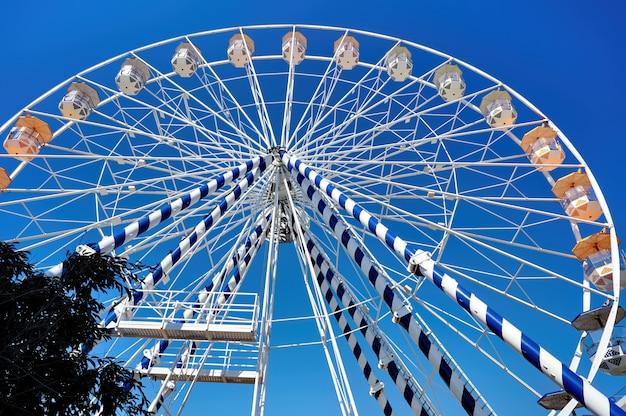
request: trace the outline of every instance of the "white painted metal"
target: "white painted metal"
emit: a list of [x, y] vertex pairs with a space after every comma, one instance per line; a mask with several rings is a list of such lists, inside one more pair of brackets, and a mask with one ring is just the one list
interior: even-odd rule
[[[6, 168], [12, 182], [0, 196], [0, 216], [15, 225], [0, 236], [36, 253], [42, 268], [57, 263], [68, 249], [99, 239], [233, 166], [280, 145], [316, 168], [379, 217], [412, 233], [412, 243], [434, 253], [445, 269], [517, 309], [539, 317], [565, 333], [572, 314], [555, 303], [542, 301], [536, 282], [561, 288], [585, 311], [607, 300], [613, 305], [597, 349], [605, 352], [614, 326], [620, 292], [618, 243], [609, 208], [592, 172], [567, 137], [547, 117], [516, 91], [484, 72], [449, 55], [409, 41], [365, 31], [324, 26], [284, 24], [226, 28], [183, 35], [129, 51], [90, 67], [44, 93], [0, 127], [0, 135], [5, 135], [24, 111], [43, 119], [53, 128], [53, 141], [14, 155], [0, 154], [0, 166]], [[241, 202], [195, 246], [171, 274], [166, 290], [195, 291], [222, 269], [250, 222], [261, 210], [277, 208], [267, 185], [281, 180], [278, 165], [243, 195]], [[377, 257], [379, 265], [414, 297], [434, 319], [443, 319], [448, 327], [529, 391], [531, 397], [538, 394], [531, 379], [503, 357], [475, 321], [466, 316], [447, 314], [440, 300], [424, 294], [420, 281], [406, 275], [399, 263]], [[179, 214], [169, 222], [114, 252], [151, 265], [176, 245], [216, 204], [227, 190]], [[602, 227], [610, 232], [613, 287], [597, 288], [561, 264], [578, 264], [569, 250], [575, 241]], [[250, 376], [255, 375], [253, 414], [263, 414], [275, 288], [278, 271], [277, 244], [269, 243], [260, 338]], [[602, 216], [598, 218], [571, 218], [549, 191], [560, 173], [579, 169], [585, 170]], [[544, 124], [555, 132], [566, 160], [557, 151], [537, 170], [520, 145], [521, 137], [530, 129]], [[169, 332], [174, 321], [121, 320], [117, 335], [165, 338], [207, 339], [211, 332]], [[196, 383], [231, 370], [199, 367], [177, 374], [176, 390], [168, 396], [168, 408], [183, 407]], [[510, 125], [486, 124], [478, 104], [483, 97], [498, 90], [509, 94], [518, 113], [507, 115]], [[97, 92], [99, 103], [70, 112], [73, 97], [66, 98], [62, 115], [50, 113], [76, 80]], [[344, 61], [346, 72], [339, 69], [330, 43], [323, 54], [316, 40], [323, 36], [331, 40], [358, 39], [359, 61]], [[246, 33], [258, 43], [253, 48], [244, 41], [241, 46], [249, 59], [244, 69], [233, 69], [224, 55], [229, 37]], [[401, 44], [411, 52], [412, 75], [401, 73], [396, 84], [388, 75], [386, 57]], [[341, 358], [333, 346], [332, 359], [337, 370], [332, 378], [347, 409], [355, 407]], [[584, 369], [593, 381], [604, 355], [598, 353], [590, 365], [580, 355], [584, 333], [566, 349], [573, 352], [571, 367]], [[571, 245], [553, 245], [536, 230], [563, 224], [572, 229]], [[300, 32], [309, 40], [304, 61], [298, 48], [288, 48], [289, 56], [281, 49], [283, 36]], [[132, 78], [132, 66], [118, 80], [127, 93], [119, 91], [114, 78], [103, 81], [102, 72], [115, 73], [128, 58], [139, 78]], [[127, 350], [118, 339], [107, 348], [130, 362], [140, 344]], [[190, 63], [181, 56], [171, 68], [170, 59], [182, 42], [198, 60]], [[343, 260], [328, 236], [315, 227], [338, 265]], [[265, 34], [276, 36], [271, 54], [259, 54]], [[197, 358], [207, 360], [220, 346], [216, 338]], [[286, 192], [292, 208], [305, 213], [297, 195]], [[223, 49], [205, 48], [205, 40], [224, 38]], [[157, 65], [149, 56], [160, 51], [167, 57], [165, 66]], [[380, 56], [367, 63], [373, 41], [380, 45]], [[450, 255], [458, 250], [477, 260], [470, 264]], [[171, 359], [183, 354], [184, 346], [173, 340]], [[445, 75], [453, 65], [462, 70], [462, 80]], [[221, 312], [235, 318], [235, 299]], [[426, 69], [421, 64], [420, 55], [439, 62]], [[318, 309], [321, 326], [333, 327]], [[172, 379], [172, 367], [158, 367]], [[449, 84], [455, 94], [439, 94]], [[447, 340], [440, 337], [451, 354], [456, 353]], [[162, 304], [152, 311], [172, 309]], [[286, 90], [274, 88], [278, 79]], [[466, 357], [454, 356], [461, 366]], [[312, 293], [318, 307], [320, 293]], [[311, 226], [321, 224], [311, 215]], [[362, 244], [374, 244], [364, 235]], [[480, 89], [471, 81], [481, 79]]]

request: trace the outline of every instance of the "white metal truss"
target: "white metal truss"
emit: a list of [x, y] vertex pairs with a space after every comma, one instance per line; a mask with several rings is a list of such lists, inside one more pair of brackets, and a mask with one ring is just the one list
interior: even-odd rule
[[[29, 251], [41, 269], [60, 276], [65, 253], [110, 253], [143, 264], [141, 285], [131, 284], [131, 297], [107, 300], [103, 323], [114, 337], [108, 341], [85, 340], [94, 353], [116, 356], [144, 380], [153, 413], [181, 414], [190, 401], [217, 382], [252, 385], [251, 415], [262, 415], [275, 405], [267, 395], [268, 369], [272, 349], [319, 345], [323, 351], [342, 415], [370, 414], [370, 403], [361, 403], [352, 389], [364, 381], [349, 370], [354, 357], [384, 415], [425, 408], [428, 413], [507, 414], [510, 401], [525, 403], [538, 413], [531, 403], [550, 391], [546, 380], [499, 342], [498, 335], [429, 286], [424, 277], [407, 272], [404, 260], [388, 253], [377, 236], [330, 195], [308, 195], [285, 165], [283, 155], [310, 166], [375, 220], [403, 236], [410, 249], [428, 252], [444, 272], [508, 314], [557, 354], [560, 360], [602, 390], [615, 391], [613, 378], [598, 372], [617, 321], [620, 295], [618, 241], [609, 208], [589, 166], [561, 130], [521, 94], [478, 68], [439, 51], [403, 39], [360, 30], [314, 25], [282, 24], [224, 28], [179, 36], [122, 53], [76, 74], [34, 100], [0, 127], [5, 136], [22, 116], [36, 117], [50, 126], [52, 140], [24, 154], [0, 153], [0, 186], [1, 238]], [[614, 277], [612, 290], [603, 290], [586, 280], [571, 247], [598, 231], [607, 233]], [[573, 218], [551, 190], [561, 176], [584, 171], [603, 215], [596, 219]], [[283, 284], [283, 267], [295, 268], [298, 261], [312, 313], [295, 317], [274, 309], [276, 288]], [[538, 170], [520, 145], [525, 134], [539, 125], [554, 130], [566, 159]], [[58, 103], [73, 83], [82, 83], [95, 91], [100, 99], [83, 120], [59, 114]], [[497, 91], [509, 93], [518, 117], [505, 127], [487, 124], [480, 100]], [[370, 372], [368, 357], [360, 351], [361, 334], [368, 343], [380, 338], [396, 358], [402, 377], [383, 371]], [[149, 75], [135, 96], [119, 91], [114, 76], [128, 57], [144, 66]], [[433, 349], [414, 333], [406, 335], [388, 317], [389, 292], [404, 303]], [[437, 74], [454, 64], [461, 70], [465, 86], [458, 98], [446, 100], [439, 94]], [[319, 332], [276, 346], [271, 333], [285, 323], [311, 322]], [[604, 305], [607, 309], [606, 325], [596, 334], [572, 329], [572, 318]], [[409, 48], [413, 72], [404, 82], [393, 81], [387, 59], [399, 47]], [[196, 60], [190, 76], [180, 76], [168, 62], [181, 43]], [[240, 53], [250, 61], [240, 69], [232, 65], [225, 50], [236, 36], [243, 40]], [[341, 64], [346, 52], [334, 46], [357, 40], [358, 64], [351, 69]], [[384, 279], [373, 287], [361, 264], [365, 257]], [[584, 356], [593, 338], [599, 351], [591, 361]], [[551, 413], [569, 414], [577, 403], [573, 400]], [[293, 241], [297, 258], [285, 257], [281, 250]], [[321, 271], [332, 270], [337, 279], [319, 283]], [[394, 384], [406, 393], [403, 399], [387, 393]], [[307, 245], [309, 236], [324, 263], [319, 263]], [[283, 55], [281, 40], [292, 43], [288, 55]], [[327, 223], [331, 214], [346, 235]], [[424, 391], [424, 403], [406, 396]], [[352, 329], [344, 315], [365, 326]], [[341, 356], [344, 337], [352, 355]]]

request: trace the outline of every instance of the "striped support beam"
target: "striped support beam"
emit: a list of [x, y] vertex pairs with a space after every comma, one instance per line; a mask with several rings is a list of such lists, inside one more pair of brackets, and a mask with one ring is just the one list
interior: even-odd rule
[[[156, 414], [160, 409], [167, 398], [176, 388], [176, 382], [173, 380], [165, 380], [161, 388], [157, 394], [157, 397], [153, 400], [148, 409], [148, 413], [152, 414]], [[195, 342], [190, 342], [188, 346], [184, 350], [181, 356], [176, 365], [176, 368], [183, 368], [187, 363], [192, 355], [195, 354], [197, 347]]]
[[[104, 237], [98, 242], [86, 245], [97, 253], [107, 254], [172, 217], [206, 197], [243, 176], [258, 168], [259, 172], [263, 172], [272, 161], [273, 155], [259, 156], [249, 160], [185, 194], [153, 211], [128, 225], [111, 235]], [[61, 276], [63, 272], [63, 262], [47, 270], [47, 275], [56, 276]]]
[[[456, 280], [445, 273], [430, 257], [429, 253], [419, 250], [415, 251], [409, 248], [404, 240], [394, 234], [377, 219], [312, 169], [295, 157], [290, 157], [283, 151], [281, 155], [283, 162], [290, 171], [295, 168], [299, 173], [308, 179], [310, 188], [321, 190], [349, 214], [357, 220], [368, 230], [375, 235], [394, 252], [408, 263], [411, 271], [425, 277], [464, 309], [481, 322], [535, 367], [564, 389], [569, 394], [595, 414], [602, 416], [626, 415], [626, 411], [619, 408], [614, 402], [594, 387], [587, 380], [571, 370], [563, 363], [490, 307], [470, 291], [462, 287]], [[305, 190], [307, 195], [313, 191]]]
[[218, 221], [229, 208], [238, 200], [245, 190], [249, 188], [260, 173], [258, 169], [254, 169], [245, 176], [222, 200], [216, 207], [197, 224], [193, 231], [178, 244], [177, 248], [167, 255], [163, 259], [152, 273], [148, 274], [143, 280], [140, 288], [132, 291], [131, 295], [120, 302], [109, 311], [102, 324], [106, 327], [113, 327], [122, 314], [127, 312], [127, 308], [138, 304], [142, 299], [145, 292], [153, 289], [163, 278], [167, 278], [167, 274], [191, 249]]
[[[212, 279], [210, 283], [203, 288], [198, 295], [197, 300], [198, 304], [205, 304], [211, 292], [213, 292], [216, 287], [219, 287], [225, 276], [227, 276], [245, 255], [253, 245], [255, 245], [264, 238], [269, 230], [269, 219], [271, 218], [271, 214], [260, 216], [260, 219], [256, 222], [253, 230], [242, 244], [238, 248], [232, 256], [223, 267], [219, 274]], [[191, 319], [194, 315], [193, 309], [186, 309], [184, 313], [184, 319]]]
[[405, 303], [398, 289], [391, 286], [387, 280], [383, 271], [378, 269], [373, 261], [361, 247], [352, 233], [343, 221], [333, 214], [331, 209], [324, 201], [321, 195], [311, 183], [300, 174], [296, 174], [296, 179], [311, 202], [311, 206], [316, 209], [350, 256], [360, 268], [371, 284], [394, 314], [394, 319], [409, 335], [432, 365], [453, 395], [469, 415], [487, 415], [495, 413], [453, 359], [437, 341], [435, 337], [426, 333], [411, 312], [411, 306]]
[[[236, 265], [234, 274], [225, 286], [229, 293], [221, 294], [216, 307], [214, 305], [212, 309], [218, 309], [224, 304], [237, 289], [243, 280], [253, 259], [254, 259], [264, 239], [261, 238], [257, 240], [255, 245], [251, 247], [241, 261], [241, 262]], [[169, 340], [158, 340], [151, 349], [144, 351], [144, 354], [139, 364], [139, 368], [146, 370], [152, 367], [159, 362], [160, 357], [169, 346]], [[207, 322], [212, 318], [213, 314], [210, 314], [207, 318]]]
[[[338, 303], [318, 267], [313, 266], [316, 274], [315, 279], [320, 287], [326, 301], [332, 312], [332, 314], [344, 336], [366, 380], [370, 387], [370, 393], [376, 400], [382, 410], [384, 415], [389, 416], [394, 414], [393, 409], [386, 396], [383, 383], [377, 377], [355, 333], [350, 326], [343, 313], [341, 307]], [[414, 413], [421, 416], [429, 416], [429, 413], [419, 411]], [[304, 258], [304, 249], [300, 255]]]
[[[439, 415], [422, 389], [406, 367], [396, 356], [393, 348], [381, 334], [376, 321], [370, 318], [369, 314], [352, 293], [350, 289], [343, 284], [339, 278], [331, 263], [320, 250], [311, 237], [305, 231], [306, 244], [317, 275], [317, 280], [328, 301], [334, 292], [365, 338], [378, 359], [380, 367], [385, 369], [414, 413], [421, 416], [426, 415]], [[342, 309], [333, 298], [331, 307], [336, 311]]]
[[147, 412], [154, 415], [158, 412], [164, 403], [167, 398], [171, 393], [175, 391], [176, 383], [172, 380], [164, 381], [162, 387], [158, 393], [157, 397], [153, 401], [148, 408]]

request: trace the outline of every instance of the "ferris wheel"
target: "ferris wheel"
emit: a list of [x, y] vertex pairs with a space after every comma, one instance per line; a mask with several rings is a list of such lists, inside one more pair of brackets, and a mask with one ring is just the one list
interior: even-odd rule
[[[427, 415], [456, 414], [483, 415], [516, 413], [505, 403], [531, 403], [532, 413], [569, 414], [581, 405], [596, 415], [624, 415], [625, 398], [610, 398], [626, 369], [626, 336], [619, 324], [625, 314], [619, 303], [620, 290], [626, 283], [616, 233], [602, 192], [585, 161], [558, 127], [519, 93], [479, 69], [439, 51], [395, 37], [353, 29], [308, 25], [260, 25], [228, 28], [180, 36], [129, 51], [84, 70], [40, 96], [1, 127], [6, 152], [0, 155], [0, 210], [3, 222], [0, 237], [30, 251], [40, 268], [53, 275], [62, 274], [62, 258], [68, 252], [119, 255], [148, 266], [128, 298], [109, 298], [101, 321], [113, 338], [89, 347], [98, 353], [116, 357], [144, 381], [154, 414], [184, 414], [195, 398], [228, 384], [257, 416], [279, 405], [266, 394], [280, 374], [269, 371], [278, 350], [294, 350], [297, 368], [299, 352], [310, 347], [322, 352], [329, 374], [326, 380], [338, 402], [336, 414], [406, 414]], [[294, 297], [300, 312], [296, 317], [282, 311], [280, 296]], [[279, 343], [273, 338], [284, 324], [299, 328], [283, 332]]]

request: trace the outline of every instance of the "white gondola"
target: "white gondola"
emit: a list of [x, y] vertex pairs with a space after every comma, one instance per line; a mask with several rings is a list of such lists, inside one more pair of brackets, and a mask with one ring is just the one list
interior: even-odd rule
[[150, 72], [148, 67], [142, 60], [135, 58], [128, 58], [123, 63], [115, 79], [117, 85], [120, 91], [127, 95], [131, 95], [132, 96], [137, 94], [142, 90], [146, 83], [150, 78]]
[[[600, 370], [611, 375], [618, 376], [626, 374], [626, 327], [620, 326], [616, 326], [613, 331], [609, 344], [600, 365]], [[593, 331], [587, 338], [585, 345], [590, 360], [594, 359], [597, 352], [602, 331]]]
[[411, 52], [406, 47], [400, 46], [395, 46], [388, 54], [386, 58], [386, 66], [388, 74], [394, 81], [403, 82], [411, 75], [413, 66], [411, 58]]
[[557, 132], [553, 129], [547, 126], [538, 126], [526, 133], [523, 137], [520, 145], [532, 163], [537, 166], [538, 171], [551, 171], [555, 169], [562, 163], [565, 158], [565, 154], [560, 144], [557, 139]]
[[35, 155], [39, 153], [40, 147], [49, 142], [52, 138], [52, 133], [47, 123], [32, 116], [21, 116], [17, 121], [15, 125], [10, 131], [4, 142], [4, 147], [7, 153], [16, 155], [15, 158], [22, 161], [30, 161], [33, 157], [30, 155]]
[[188, 42], [183, 42], [176, 47], [175, 53], [171, 61], [174, 71], [180, 76], [186, 78], [190, 77], [194, 74], [201, 63], [200, 51]]
[[511, 95], [505, 91], [493, 91], [485, 96], [482, 100], [480, 106], [481, 112], [490, 126], [496, 128], [505, 128], [514, 124], [517, 118], [517, 113], [512, 103]]
[[90, 86], [84, 83], [72, 83], [69, 87], [67, 92], [59, 104], [59, 109], [64, 117], [80, 120], [84, 120], [88, 117], [92, 110], [96, 108], [100, 102], [97, 92]]
[[287, 32], [282, 39], [282, 55], [284, 60], [289, 63], [290, 61], [295, 65], [300, 64], [304, 59], [307, 46], [307, 38], [299, 32]]
[[346, 35], [341, 37], [334, 42], [334, 52], [337, 65], [344, 70], [349, 70], [355, 67], [359, 61], [359, 42], [354, 37]]
[[232, 65], [238, 68], [243, 68], [248, 65], [255, 50], [255, 44], [250, 36], [243, 34], [235, 34], [230, 38], [227, 53], [228, 58]]
[[438, 90], [439, 95], [446, 101], [450, 101], [458, 99], [463, 96], [466, 88], [466, 85], [462, 77], [462, 72], [458, 66], [453, 64], [446, 64], [443, 65], [435, 71], [433, 80]]
[[553, 187], [553, 193], [560, 199], [566, 213], [572, 218], [595, 221], [602, 215], [602, 208], [591, 186], [588, 176], [582, 172], [575, 172], [558, 179]]

